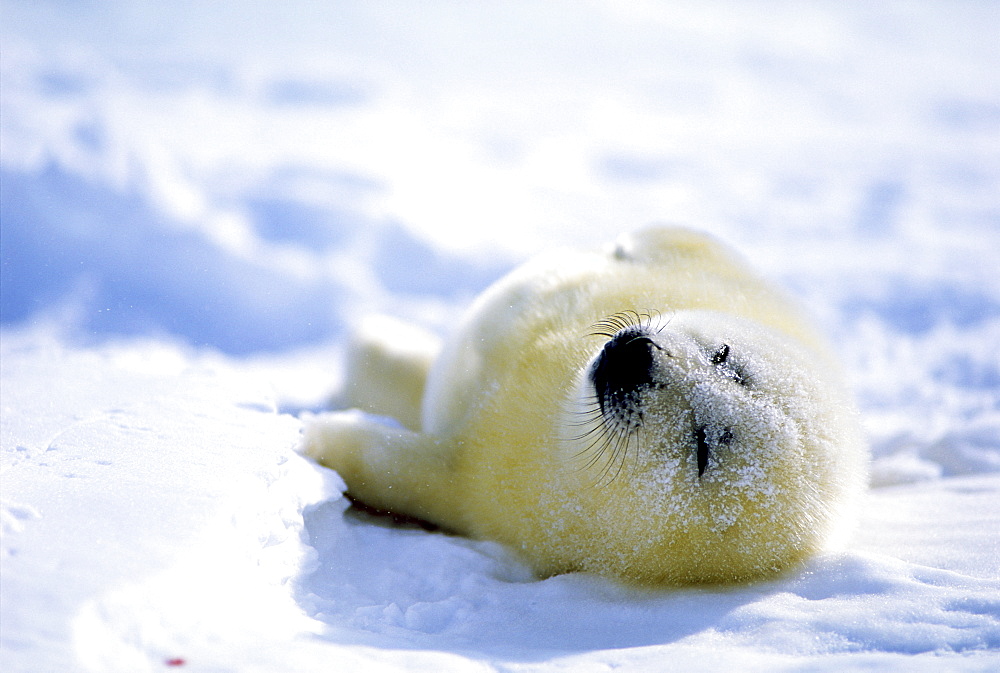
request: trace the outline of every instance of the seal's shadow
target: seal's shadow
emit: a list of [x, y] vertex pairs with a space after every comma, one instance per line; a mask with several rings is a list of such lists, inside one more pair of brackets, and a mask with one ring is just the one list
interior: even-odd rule
[[314, 560], [296, 581], [296, 598], [305, 612], [320, 623], [320, 639], [380, 648], [452, 651], [475, 658], [532, 661], [596, 650], [630, 648], [667, 644], [719, 625], [734, 609], [760, 598], [764, 586], [733, 588], [694, 588], [654, 590], [632, 588], [591, 575], [577, 574], [539, 579], [499, 544], [475, 541], [428, 529], [413, 521], [400, 522], [350, 506], [344, 498], [309, 508], [304, 515], [308, 543], [315, 552]]

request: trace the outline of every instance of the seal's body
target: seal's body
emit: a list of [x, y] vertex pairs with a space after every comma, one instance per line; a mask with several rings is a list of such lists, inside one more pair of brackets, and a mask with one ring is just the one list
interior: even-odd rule
[[[403, 429], [355, 412], [324, 413], [306, 424], [305, 451], [341, 474], [351, 496], [372, 507], [427, 520], [452, 531], [507, 544], [543, 575], [584, 570], [649, 584], [740, 581], [765, 576], [817, 552], [849, 514], [850, 505], [864, 483], [865, 454], [853, 412], [827, 348], [791, 304], [715, 241], [683, 229], [655, 227], [624, 237], [606, 252], [561, 253], [527, 263], [486, 291], [428, 369], [419, 428]], [[376, 413], [401, 405], [392, 379], [393, 357], [411, 382], [417, 357], [401, 358], [371, 337], [355, 350], [355, 377], [370, 371], [390, 372], [376, 389], [384, 392], [382, 403], [366, 381], [365, 410]]]

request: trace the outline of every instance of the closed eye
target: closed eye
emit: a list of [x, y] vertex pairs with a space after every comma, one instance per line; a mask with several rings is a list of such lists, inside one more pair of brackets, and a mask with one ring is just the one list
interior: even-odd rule
[[741, 366], [729, 360], [730, 358], [731, 349], [728, 344], [724, 344], [713, 352], [710, 358], [711, 364], [715, 366], [720, 374], [734, 381], [742, 386], [749, 386]]
[[731, 446], [735, 438], [731, 428], [724, 428], [717, 434], [710, 434], [709, 428], [704, 425], [696, 425], [694, 432], [698, 477], [702, 478], [709, 464], [710, 457], [717, 461], [721, 458], [717, 453], [723, 448]]

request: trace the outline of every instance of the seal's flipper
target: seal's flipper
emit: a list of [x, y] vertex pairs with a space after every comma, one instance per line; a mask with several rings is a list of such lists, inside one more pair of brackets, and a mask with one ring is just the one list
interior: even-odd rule
[[344, 408], [356, 408], [369, 413], [393, 418], [410, 430], [421, 430], [421, 406], [428, 371], [440, 348], [440, 339], [416, 326], [385, 316], [373, 316], [366, 319], [352, 336], [348, 346], [343, 388], [334, 401], [335, 405]]
[[464, 532], [456, 500], [450, 446], [434, 437], [402, 428], [355, 410], [320, 414], [307, 419], [302, 444], [303, 452], [321, 464], [338, 472], [349, 486], [348, 494], [371, 508], [422, 519], [454, 532]]

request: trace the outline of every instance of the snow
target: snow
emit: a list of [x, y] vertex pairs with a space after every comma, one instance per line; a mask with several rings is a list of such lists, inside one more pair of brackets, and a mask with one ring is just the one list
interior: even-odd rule
[[[995, 262], [1000, 248], [1000, 9], [991, 2], [863, 3], [307, 3], [72, 3], [5, 0], [0, 5], [0, 443], [0, 666], [4, 671], [637, 670], [996, 670], [1000, 661], [1000, 290]], [[339, 478], [296, 454], [301, 411], [321, 409], [337, 387], [347, 331], [372, 312], [394, 314], [441, 335], [475, 294], [530, 253], [560, 245], [596, 245], [654, 219], [696, 225], [728, 241], [807, 306], [837, 345], [853, 384], [873, 454], [872, 488], [851, 542], [773, 581], [738, 587], [639, 591], [583, 574], [536, 580], [504, 548], [378, 520], [347, 508]]]

